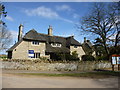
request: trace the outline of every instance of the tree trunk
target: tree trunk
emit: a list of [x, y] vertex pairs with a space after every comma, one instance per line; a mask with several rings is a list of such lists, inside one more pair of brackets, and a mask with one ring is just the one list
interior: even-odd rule
[[109, 53], [108, 49], [106, 45], [106, 41], [103, 41], [104, 48], [106, 53], [107, 59], [109, 59]]
[[115, 43], [114, 47], [116, 48], [119, 41], [119, 36], [120, 32], [119, 30], [115, 38]]

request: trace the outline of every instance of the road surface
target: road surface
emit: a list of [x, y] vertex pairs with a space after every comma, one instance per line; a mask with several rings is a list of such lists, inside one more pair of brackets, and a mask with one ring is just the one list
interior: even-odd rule
[[119, 78], [115, 77], [100, 79], [85, 78], [81, 77], [66, 77], [68, 76], [61, 77], [57, 77], [41, 76], [25, 75], [17, 75], [13, 73], [11, 73], [9, 74], [4, 72], [2, 75], [2, 87], [5, 88], [118, 88], [118, 79]]

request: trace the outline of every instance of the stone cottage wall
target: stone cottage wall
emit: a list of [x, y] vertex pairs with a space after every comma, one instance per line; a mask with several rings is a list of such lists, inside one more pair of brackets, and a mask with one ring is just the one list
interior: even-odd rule
[[34, 50], [34, 52], [36, 52], [40, 53], [40, 56], [45, 56], [45, 52], [46, 48], [45, 43], [41, 42], [40, 43], [39, 45], [34, 45], [33, 46], [32, 41], [22, 41], [13, 51], [12, 55], [12, 59], [28, 59], [29, 58], [28, 55], [28, 50]]
[[70, 46], [70, 52], [72, 55], [72, 52], [76, 51], [78, 55], [78, 56], [80, 59], [81, 60], [82, 55], [85, 55], [85, 53], [82, 47], [81, 46], [77, 46], [77, 48], [73, 47], [75, 46]]
[[28, 57], [28, 42], [24, 41], [22, 41], [14, 50], [13, 48], [12, 55], [13, 60], [14, 59], [19, 59], [17, 58], [22, 59], [27, 59]]

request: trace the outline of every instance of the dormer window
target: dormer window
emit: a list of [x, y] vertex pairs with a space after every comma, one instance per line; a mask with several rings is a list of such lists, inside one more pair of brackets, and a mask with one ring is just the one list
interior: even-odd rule
[[59, 43], [51, 43], [51, 46], [54, 47], [61, 47], [61, 44]]
[[74, 48], [75, 48], [79, 47], [75, 45]]
[[60, 47], [61, 47], [61, 44], [57, 43], [57, 46]]
[[35, 45], [39, 45], [39, 42], [37, 41], [32, 41], [32, 44]]

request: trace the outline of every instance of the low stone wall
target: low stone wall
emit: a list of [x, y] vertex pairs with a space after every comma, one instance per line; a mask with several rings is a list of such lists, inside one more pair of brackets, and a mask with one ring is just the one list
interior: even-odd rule
[[111, 64], [110, 62], [96, 61], [88, 61], [82, 62], [84, 61], [78, 62], [79, 61], [75, 62], [76, 61], [72, 62], [74, 61], [65, 62], [67, 61], [63, 62], [48, 61], [36, 60], [31, 61], [33, 60], [3, 60], [2, 63], [2, 67], [3, 69], [7, 69], [22, 70], [34, 70], [49, 71], [90, 71], [96, 69], [111, 68]]
[[78, 71], [91, 71], [97, 69], [103, 69], [112, 68], [111, 62], [105, 61], [81, 61], [78, 65]]

